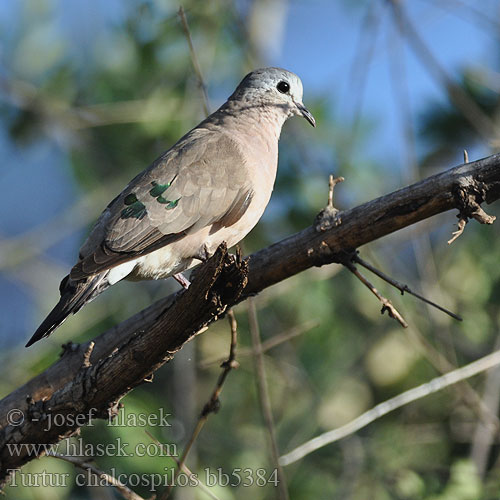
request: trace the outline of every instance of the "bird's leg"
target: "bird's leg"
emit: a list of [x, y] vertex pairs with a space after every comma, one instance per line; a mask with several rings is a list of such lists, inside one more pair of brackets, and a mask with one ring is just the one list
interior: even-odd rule
[[178, 274], [174, 274], [173, 277], [184, 289], [188, 289], [191, 283], [190, 282], [182, 273], [176, 273]]
[[[207, 246], [204, 243], [195, 255], [194, 258], [203, 262], [206, 262], [210, 256]], [[178, 273], [173, 275], [173, 277], [183, 288], [188, 289], [191, 283], [182, 273]]]

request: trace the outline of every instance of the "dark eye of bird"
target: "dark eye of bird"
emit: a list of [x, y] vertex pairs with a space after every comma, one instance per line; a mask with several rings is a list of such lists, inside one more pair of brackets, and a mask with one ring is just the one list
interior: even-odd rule
[[285, 94], [289, 92], [290, 88], [290, 85], [285, 81], [280, 81], [277, 85], [277, 90], [280, 92]]

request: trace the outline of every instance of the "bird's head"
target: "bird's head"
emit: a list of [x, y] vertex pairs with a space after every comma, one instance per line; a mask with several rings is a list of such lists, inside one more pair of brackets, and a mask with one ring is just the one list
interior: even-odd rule
[[302, 83], [299, 77], [293, 73], [283, 69], [271, 67], [256, 70], [248, 74], [238, 86], [230, 98], [230, 100], [237, 100], [245, 102], [249, 105], [270, 106], [275, 106], [280, 108], [285, 112], [287, 116], [298, 115], [302, 116], [315, 128], [315, 119], [308, 109], [302, 104], [303, 88]]

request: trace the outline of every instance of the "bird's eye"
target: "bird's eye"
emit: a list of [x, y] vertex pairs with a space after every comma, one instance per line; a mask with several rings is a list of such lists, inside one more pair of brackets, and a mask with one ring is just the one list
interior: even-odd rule
[[285, 94], [289, 92], [290, 88], [290, 85], [285, 81], [280, 81], [277, 85], [277, 90], [280, 92]]

